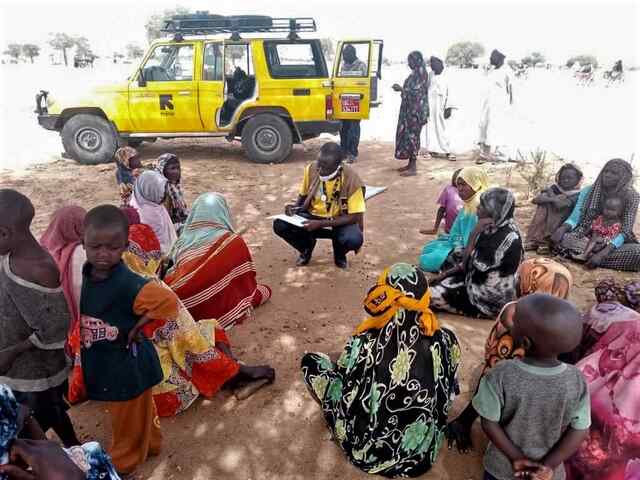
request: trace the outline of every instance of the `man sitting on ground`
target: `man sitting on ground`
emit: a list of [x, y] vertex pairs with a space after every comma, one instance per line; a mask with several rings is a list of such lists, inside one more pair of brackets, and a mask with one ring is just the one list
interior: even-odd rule
[[318, 160], [305, 168], [304, 176], [297, 203], [285, 206], [285, 213], [289, 215], [298, 214], [308, 219], [301, 228], [276, 218], [273, 227], [275, 233], [300, 252], [296, 265], [304, 266], [309, 263], [318, 238], [332, 239], [333, 245], [335, 265], [343, 269], [347, 267], [346, 254], [350, 251], [358, 252], [363, 243], [363, 224], [365, 208], [364, 185], [355, 171], [349, 165], [343, 165], [344, 153], [340, 145], [330, 142], [322, 146]]

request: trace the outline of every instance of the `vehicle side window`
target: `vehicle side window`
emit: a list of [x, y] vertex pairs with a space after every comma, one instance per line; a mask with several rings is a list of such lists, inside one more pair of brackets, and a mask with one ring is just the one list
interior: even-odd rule
[[146, 62], [143, 71], [144, 77], [147, 82], [178, 81], [192, 81], [194, 70], [194, 46], [191, 44], [181, 44], [179, 45], [159, 45], [155, 47], [151, 55]]
[[204, 81], [223, 81], [223, 76], [224, 64], [222, 48], [221, 44], [217, 43], [209, 43], [205, 45], [204, 51], [203, 72], [202, 77]]
[[338, 77], [369, 77], [369, 70], [370, 44], [368, 43], [345, 43], [342, 47], [339, 58], [339, 66]]
[[225, 47], [225, 76], [233, 75], [236, 70], [239, 69], [247, 75], [250, 76], [254, 75], [253, 63], [250, 46], [249, 44], [227, 44]]
[[304, 41], [270, 41], [264, 42], [264, 46], [268, 67], [272, 78], [327, 78], [327, 73], [326, 66], [320, 45], [316, 42]]

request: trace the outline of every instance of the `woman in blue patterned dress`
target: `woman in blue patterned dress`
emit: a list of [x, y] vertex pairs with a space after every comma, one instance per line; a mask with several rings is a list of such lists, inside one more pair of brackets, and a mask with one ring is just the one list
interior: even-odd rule
[[383, 272], [365, 300], [364, 307], [370, 317], [359, 325], [336, 363], [323, 353], [307, 353], [302, 360], [302, 371], [305, 382], [313, 398], [320, 403], [327, 424], [337, 442], [352, 463], [367, 473], [393, 477], [416, 477], [428, 471], [435, 461], [443, 441], [448, 412], [454, 393], [458, 393], [457, 374], [461, 349], [452, 331], [439, 327], [436, 317], [429, 308], [430, 296], [427, 279], [417, 267], [406, 264], [396, 264]]
[[422, 54], [417, 50], [408, 55], [408, 65], [412, 72], [402, 86], [394, 84], [392, 88], [397, 92], [401, 92], [402, 98], [396, 134], [395, 158], [401, 160], [408, 160], [408, 165], [399, 169], [402, 176], [414, 176], [417, 172], [416, 160], [420, 147], [420, 134], [428, 119], [429, 114], [428, 95], [428, 76]]

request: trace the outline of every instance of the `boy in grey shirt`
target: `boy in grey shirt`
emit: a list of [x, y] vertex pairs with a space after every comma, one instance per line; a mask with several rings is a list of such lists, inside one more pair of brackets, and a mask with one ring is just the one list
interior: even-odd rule
[[573, 454], [587, 436], [591, 421], [589, 396], [583, 374], [575, 367], [558, 361], [559, 354], [571, 351], [579, 344], [582, 332], [580, 315], [570, 303], [547, 294], [534, 294], [520, 299], [517, 303], [512, 333], [514, 341], [525, 348], [526, 354], [523, 360], [507, 360], [499, 363], [482, 379], [477, 393], [473, 400], [473, 406], [482, 418], [482, 427], [491, 441], [484, 456], [485, 480], [511, 480], [515, 477], [536, 480], [565, 480], [565, 472], [563, 462]]

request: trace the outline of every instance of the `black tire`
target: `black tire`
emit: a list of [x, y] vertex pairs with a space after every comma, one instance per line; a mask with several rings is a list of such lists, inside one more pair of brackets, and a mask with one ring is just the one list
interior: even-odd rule
[[92, 114], [77, 114], [67, 120], [61, 132], [62, 142], [66, 153], [72, 158], [85, 165], [92, 165], [110, 162], [118, 146], [118, 137], [111, 124], [105, 118]]
[[287, 122], [279, 116], [271, 114], [259, 114], [248, 120], [242, 131], [242, 144], [249, 159], [259, 164], [278, 163], [283, 162], [291, 153], [293, 137], [291, 129]]

